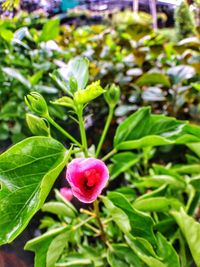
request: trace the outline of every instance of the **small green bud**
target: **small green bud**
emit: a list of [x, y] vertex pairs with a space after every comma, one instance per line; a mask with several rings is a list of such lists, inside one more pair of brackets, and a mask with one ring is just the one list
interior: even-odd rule
[[78, 84], [77, 80], [74, 76], [70, 76], [69, 81], [70, 92], [73, 94], [78, 90]]
[[25, 96], [25, 102], [27, 106], [28, 106], [30, 110], [36, 113], [37, 115], [44, 116], [48, 115], [48, 107], [46, 102], [42, 95], [41, 95], [37, 92], [31, 92], [29, 95]]
[[48, 121], [47, 121], [43, 118], [41, 118], [31, 114], [26, 114], [26, 121], [30, 130], [33, 135], [46, 136], [50, 136], [50, 129]]
[[120, 98], [120, 90], [119, 86], [117, 86], [114, 84], [113, 83], [110, 87], [108, 86], [106, 87], [106, 91], [104, 95], [105, 100], [109, 106], [113, 107], [114, 108], [117, 104]]
[[100, 85], [100, 81], [95, 81], [97, 82], [94, 82], [88, 86], [87, 86], [85, 90], [78, 90], [74, 95], [74, 101], [79, 104], [83, 104], [87, 103], [101, 95], [101, 94], [105, 92], [101, 86]]

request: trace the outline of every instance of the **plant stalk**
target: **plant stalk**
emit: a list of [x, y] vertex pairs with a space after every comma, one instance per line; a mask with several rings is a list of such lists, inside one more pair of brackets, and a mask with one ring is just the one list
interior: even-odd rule
[[83, 150], [85, 157], [88, 157], [88, 150], [87, 139], [84, 125], [83, 116], [83, 109], [82, 107], [78, 109], [77, 110], [77, 114], [79, 122], [79, 126], [81, 138]]
[[101, 233], [101, 238], [102, 240], [106, 245], [107, 241], [106, 234], [104, 230], [104, 228], [102, 222], [100, 218], [99, 203], [97, 199], [96, 199], [93, 204], [94, 206], [94, 211], [96, 215], [96, 219], [100, 229]]
[[113, 117], [114, 109], [111, 107], [109, 107], [109, 114], [108, 114], [104, 129], [99, 142], [97, 147], [96, 156], [97, 157], [98, 157], [104, 141], [110, 125]]
[[59, 131], [65, 136], [73, 142], [78, 146], [81, 147], [81, 144], [72, 136], [59, 125], [58, 125], [49, 115], [45, 117], [48, 121], [50, 124], [51, 124]]

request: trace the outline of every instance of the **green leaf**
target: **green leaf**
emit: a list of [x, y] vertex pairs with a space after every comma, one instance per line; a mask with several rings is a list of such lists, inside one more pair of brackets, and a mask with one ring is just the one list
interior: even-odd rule
[[88, 60], [86, 58], [78, 57], [77, 58], [71, 59], [68, 63], [67, 68], [60, 68], [58, 71], [59, 75], [63, 78], [70, 90], [70, 79], [71, 77], [75, 78], [78, 84], [78, 89], [84, 89], [87, 83], [89, 78], [89, 74], [88, 70], [89, 64]]
[[137, 79], [136, 83], [138, 86], [151, 85], [158, 85], [158, 84], [162, 85], [166, 87], [170, 87], [170, 84], [169, 77], [161, 73], [153, 72], [151, 73], [147, 73], [143, 74], [140, 78]]
[[59, 34], [60, 28], [59, 26], [60, 22], [58, 18], [54, 19], [51, 19], [46, 22], [43, 27], [40, 38], [41, 41], [45, 41], [45, 42], [50, 40], [54, 40]]
[[141, 237], [147, 239], [151, 244], [155, 244], [156, 240], [152, 229], [153, 225], [153, 221], [150, 216], [143, 213], [133, 208], [133, 207], [127, 199], [121, 194], [117, 192], [109, 192], [108, 197], [116, 207], [122, 211], [127, 215], [130, 222], [132, 235], [135, 236]]
[[185, 122], [177, 120], [174, 118], [161, 115], [151, 115], [149, 107], [145, 107], [140, 109], [136, 112], [123, 121], [118, 127], [114, 139], [114, 147], [119, 150], [126, 149], [126, 150], [145, 147], [150, 147], [163, 145], [174, 144], [184, 144], [192, 142], [198, 142], [200, 137], [200, 127], [194, 125], [190, 125]]
[[43, 205], [42, 210], [44, 212], [49, 212], [55, 214], [59, 216], [66, 216], [72, 218], [76, 217], [75, 216], [75, 214], [73, 210], [63, 203], [58, 202], [54, 201], [50, 201], [52, 202], [48, 202]]
[[143, 262], [141, 262], [137, 255], [125, 244], [112, 244], [110, 248], [108, 250], [108, 256], [107, 254], [108, 263], [109, 263], [111, 267], [121, 267], [119, 266], [126, 267], [124, 266], [131, 267], [129, 266], [138, 267], [144, 267], [144, 266]]
[[2, 67], [3, 72], [8, 75], [8, 76], [17, 80], [21, 83], [26, 87], [30, 88], [31, 87], [30, 84], [29, 80], [28, 80], [17, 70], [13, 68], [8, 67], [4, 67], [3, 69]]
[[126, 241], [129, 246], [133, 251], [147, 266], [152, 267], [166, 267], [166, 265], [165, 264], [161, 262], [161, 260], [155, 253], [153, 249], [148, 241], [142, 238], [135, 238], [129, 235], [130, 236], [125, 236]]
[[189, 181], [189, 183], [196, 189], [194, 190], [200, 191], [200, 176], [196, 176], [198, 177], [191, 178]]
[[113, 163], [110, 167], [110, 180], [112, 180], [119, 176], [119, 174], [120, 174], [126, 171], [139, 162], [140, 158], [141, 158], [140, 155], [132, 153], [133, 152], [121, 152], [123, 153], [119, 153], [112, 157], [111, 160]]
[[186, 240], [189, 247], [194, 260], [198, 267], [200, 266], [200, 224], [196, 221], [191, 216], [187, 215], [183, 208], [178, 212], [176, 211], [171, 212], [171, 213], [175, 219], [181, 230]]
[[128, 233], [131, 229], [131, 228], [128, 216], [126, 214], [123, 210], [115, 206], [107, 197], [102, 197], [101, 195], [101, 198], [103, 202], [106, 207], [112, 218], [121, 230], [126, 233], [127, 231]]
[[141, 199], [137, 199], [134, 203], [134, 208], [135, 208], [141, 211], [150, 212], [156, 211], [157, 212], [164, 212], [170, 210], [173, 206], [173, 208], [178, 209], [183, 206], [181, 202], [174, 198], [158, 197], [153, 197], [151, 198]]
[[187, 144], [187, 145], [191, 151], [192, 150], [200, 159], [200, 141], [199, 143]]
[[12, 147], [0, 156], [0, 181], [1, 185], [0, 196], [0, 212], [1, 216], [0, 225], [0, 244], [8, 243], [15, 239], [25, 228], [34, 214], [40, 209], [44, 202], [56, 179], [68, 160], [68, 156], [65, 149], [62, 144], [52, 138], [44, 137], [32, 137], [26, 139]]
[[37, 267], [54, 267], [55, 262], [57, 261], [63, 250], [67, 245], [67, 241], [69, 233], [69, 230], [68, 225], [67, 227], [63, 227], [56, 229], [51, 230], [42, 235], [27, 242], [24, 249], [29, 250], [35, 252], [34, 266]]
[[157, 243], [158, 247], [157, 252], [158, 256], [161, 257], [162, 261], [165, 265], [165, 266], [170, 267], [180, 267], [179, 258], [174, 248], [173, 247], [166, 239], [162, 234], [158, 233], [157, 234], [157, 238], [158, 242]]

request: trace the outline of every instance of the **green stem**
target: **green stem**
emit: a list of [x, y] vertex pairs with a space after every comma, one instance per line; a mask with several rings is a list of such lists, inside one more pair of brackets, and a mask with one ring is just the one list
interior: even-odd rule
[[49, 122], [51, 124], [59, 131], [65, 136], [73, 142], [78, 146], [81, 147], [81, 144], [72, 136], [59, 125], [49, 116], [49, 115], [45, 117]]
[[108, 159], [113, 155], [116, 153], [117, 153], [117, 149], [113, 148], [115, 149], [112, 150], [106, 155], [102, 158], [102, 161], [106, 161]]
[[88, 150], [87, 141], [85, 129], [84, 125], [83, 116], [83, 108], [81, 107], [78, 109], [77, 107], [77, 113], [79, 122], [79, 126], [81, 138], [83, 150], [85, 157], [88, 157]]
[[111, 106], [109, 109], [109, 112], [106, 122], [104, 129], [99, 142], [98, 145], [96, 153], [96, 157], [98, 157], [104, 141], [110, 125], [111, 121], [112, 121], [114, 109]]
[[97, 222], [99, 226], [101, 233], [101, 237], [102, 241], [106, 244], [107, 243], [107, 239], [106, 236], [102, 222], [100, 218], [99, 203], [97, 199], [96, 199], [93, 204], [94, 206], [94, 210], [96, 217]]

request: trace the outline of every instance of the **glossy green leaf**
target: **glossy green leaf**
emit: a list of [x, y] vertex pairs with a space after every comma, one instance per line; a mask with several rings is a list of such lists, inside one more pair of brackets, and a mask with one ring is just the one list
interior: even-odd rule
[[136, 236], [144, 238], [150, 242], [151, 244], [155, 244], [156, 242], [155, 237], [153, 231], [153, 221], [150, 216], [135, 209], [133, 207], [130, 203], [122, 194], [115, 192], [109, 192], [108, 197], [117, 208], [120, 209], [127, 215], [130, 222], [131, 228], [131, 232], [133, 236]]
[[194, 220], [195, 219], [188, 215], [187, 215], [185, 211], [182, 209], [178, 212], [179, 211], [175, 211], [171, 212], [180, 228], [186, 240], [189, 247], [194, 260], [198, 267], [200, 266], [200, 223]]
[[200, 159], [200, 142], [197, 143], [189, 144], [186, 145], [190, 148], [188, 149], [192, 150]]
[[51, 138], [45, 137], [30, 137], [12, 147], [0, 156], [0, 181], [1, 185], [0, 196], [0, 211], [1, 215], [0, 226], [0, 244], [8, 243], [15, 239], [15, 237], [21, 233], [27, 225], [34, 214], [40, 209], [44, 202], [56, 179], [68, 160], [66, 149], [57, 141]]
[[52, 19], [47, 21], [44, 25], [41, 33], [40, 40], [43, 41], [47, 41], [55, 39], [59, 34], [59, 30], [60, 30], [59, 26], [60, 22], [58, 18], [54, 19]]
[[157, 146], [173, 144], [184, 144], [192, 142], [198, 142], [200, 137], [200, 127], [194, 125], [190, 125], [182, 121], [177, 120], [174, 118], [161, 115], [151, 115], [149, 107], [145, 107], [140, 109], [122, 122], [117, 129], [114, 139], [114, 147], [119, 150], [124, 149], [128, 150], [138, 148], [150, 146], [150, 147]]
[[158, 246], [157, 253], [160, 258], [161, 256], [162, 261], [165, 265], [167, 267], [180, 267], [179, 257], [178, 256], [174, 248], [173, 247], [166, 239], [162, 234], [158, 233], [157, 234], [157, 241], [158, 239], [157, 246]]
[[69, 230], [68, 225], [67, 227], [63, 227], [56, 229], [51, 230], [42, 235], [27, 242], [24, 249], [29, 250], [35, 252], [34, 266], [37, 267], [54, 267], [56, 262], [63, 250], [67, 245], [67, 241], [69, 234]]
[[119, 153], [112, 157], [111, 160], [113, 163], [110, 167], [110, 179], [112, 180], [119, 176], [119, 174], [120, 174], [126, 171], [139, 162], [140, 158], [141, 158], [140, 155], [132, 153], [133, 152], [121, 152], [123, 153]]
[[153, 72], [151, 73], [147, 73], [143, 74], [140, 78], [137, 79], [136, 83], [138, 86], [151, 85], [158, 85], [158, 84], [162, 85], [166, 87], [170, 87], [170, 84], [169, 77], [161, 73]]

